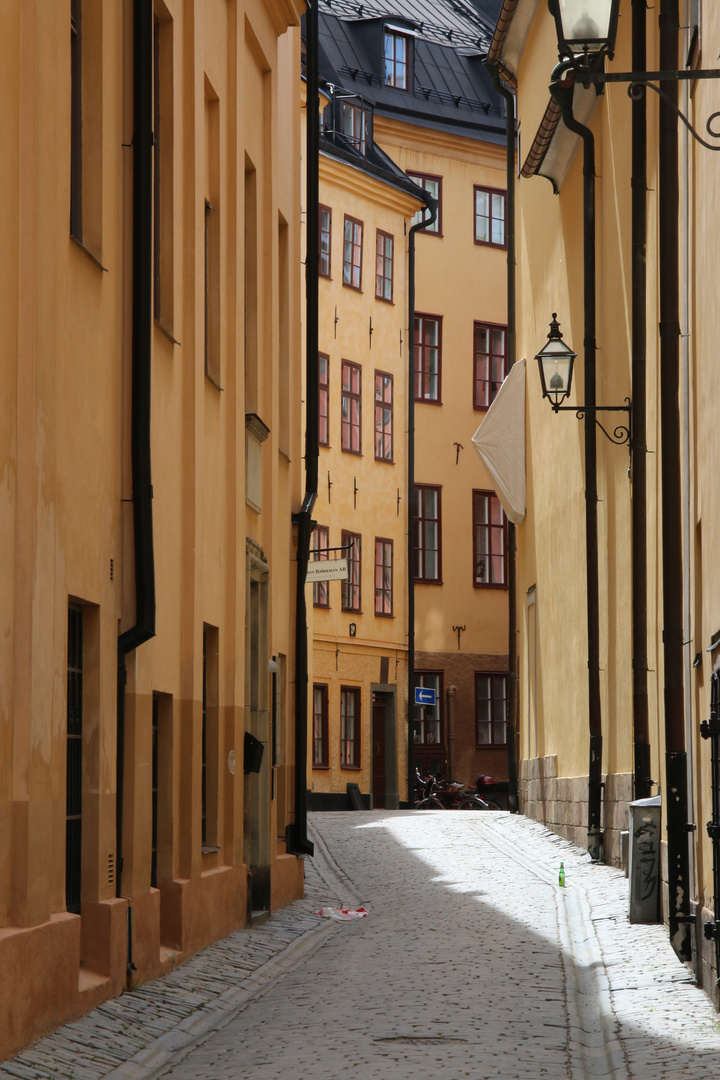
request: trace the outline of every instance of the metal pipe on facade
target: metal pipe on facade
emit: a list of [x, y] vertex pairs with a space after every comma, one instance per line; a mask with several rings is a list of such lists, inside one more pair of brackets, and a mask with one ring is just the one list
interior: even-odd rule
[[415, 547], [414, 524], [415, 491], [414, 478], [415, 456], [415, 434], [414, 430], [415, 400], [415, 235], [418, 230], [433, 224], [437, 216], [437, 205], [426, 193], [428, 215], [410, 227], [408, 238], [408, 430], [407, 467], [408, 471], [407, 488], [407, 574], [408, 616], [408, 689], [407, 693], [408, 767], [408, 806], [412, 809], [414, 802], [414, 786], [415, 768], [413, 715], [414, 711], [415, 647]]
[[318, 81], [318, 19], [317, 0], [308, 0], [305, 15], [306, 58], [306, 128], [307, 134], [306, 157], [306, 371], [305, 490], [300, 512], [292, 516], [298, 530], [297, 547], [295, 650], [295, 773], [294, 822], [286, 828], [286, 845], [288, 853], [313, 856], [314, 846], [307, 835], [308, 670], [308, 635], [305, 591], [313, 525], [312, 514], [317, 497], [319, 448], [318, 437], [318, 284], [319, 262], [319, 104]]
[[120, 635], [118, 641], [116, 794], [116, 895], [121, 896], [123, 861], [123, 812], [126, 655], [155, 636], [155, 595], [151, 463], [151, 344], [152, 322], [152, 256], [153, 48], [153, 0], [134, 0], [133, 45], [133, 139], [132, 312], [132, 390], [131, 447], [136, 609], [134, 624]]
[[[646, 255], [647, 231], [647, 109], [645, 93], [632, 98], [632, 170], [631, 187], [632, 251], [631, 267], [632, 279], [632, 381], [633, 415], [631, 448], [632, 462], [632, 597], [634, 793], [636, 799], [650, 797], [651, 783], [647, 676], [648, 666], [647, 641], [647, 505], [646, 482], [646, 303], [647, 281]], [[646, 0], [632, 0], [632, 70], [641, 72], [646, 69], [646, 27], [647, 11]]]
[[[485, 67], [490, 75], [495, 89], [505, 99], [506, 109], [506, 224], [507, 258], [507, 367], [508, 374], [516, 360], [516, 295], [515, 272], [516, 263], [515, 134], [515, 98], [499, 77], [499, 63], [485, 61]], [[508, 757], [509, 807], [512, 812], [518, 812], [518, 793], [516, 737], [519, 699], [517, 643], [517, 579], [516, 556], [517, 552], [516, 529], [514, 523], [508, 521], [507, 546], [509, 623], [508, 632], [508, 684], [506, 718], [506, 732]]]
[[573, 114], [573, 77], [566, 75], [563, 81], [555, 83], [550, 88], [551, 94], [561, 108], [563, 121], [568, 129], [582, 137], [584, 150], [583, 164], [584, 332], [584, 381], [585, 407], [584, 424], [585, 446], [585, 497], [587, 592], [589, 757], [588, 808], [588, 850], [593, 861], [604, 862], [604, 850], [602, 826], [602, 724], [599, 667], [599, 612], [596, 423], [596, 305], [595, 290], [596, 270], [595, 247], [595, 164], [594, 137], [590, 129], [576, 120]]
[[[683, 586], [681, 570], [682, 554], [682, 495], [680, 453], [679, 376], [680, 361], [679, 282], [679, 211], [678, 84], [675, 79], [660, 83], [665, 96], [659, 104], [659, 170], [658, 203], [660, 302], [660, 367], [661, 453], [664, 700], [666, 765], [665, 798], [667, 810], [669, 917], [670, 942], [680, 959], [692, 960], [689, 866], [689, 842], [687, 788], [687, 757], [685, 743], [683, 685]], [[660, 0], [660, 70], [677, 69], [680, 19], [677, 0]]]

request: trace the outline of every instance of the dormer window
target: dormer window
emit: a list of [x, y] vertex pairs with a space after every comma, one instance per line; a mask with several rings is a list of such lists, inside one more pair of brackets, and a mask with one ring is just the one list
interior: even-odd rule
[[408, 89], [409, 40], [407, 36], [386, 27], [384, 31], [384, 62], [385, 68], [384, 85], [404, 90]]
[[367, 112], [360, 105], [343, 99], [340, 103], [340, 129], [347, 138], [351, 139], [360, 153], [364, 155], [366, 151], [367, 129]]

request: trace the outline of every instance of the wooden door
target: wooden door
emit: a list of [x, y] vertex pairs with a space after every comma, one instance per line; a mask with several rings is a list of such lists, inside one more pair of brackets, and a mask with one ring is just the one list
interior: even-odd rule
[[385, 748], [385, 705], [373, 704], [372, 713], [372, 736], [373, 740], [372, 763], [372, 792], [374, 808], [385, 808], [386, 783]]

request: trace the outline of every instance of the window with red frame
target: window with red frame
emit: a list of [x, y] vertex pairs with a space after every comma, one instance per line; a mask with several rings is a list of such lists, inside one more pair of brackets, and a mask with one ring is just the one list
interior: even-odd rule
[[393, 376], [383, 372], [375, 371], [375, 439], [374, 448], [376, 460], [388, 462], [393, 462]]
[[313, 768], [329, 768], [328, 721], [328, 686], [324, 684], [313, 684], [313, 725], [312, 764]]
[[500, 190], [474, 186], [474, 238], [476, 243], [499, 247], [506, 247], [505, 213], [506, 193]]
[[341, 687], [341, 712], [340, 723], [341, 735], [340, 762], [342, 768], [359, 768], [361, 763], [361, 693], [359, 688]]
[[[313, 531], [312, 537], [313, 561], [328, 560], [329, 528], [318, 525]], [[313, 583], [313, 606], [325, 608], [329, 607], [329, 581], [318, 581]]]
[[506, 373], [506, 344], [507, 332], [505, 327], [476, 322], [474, 328], [474, 408], [479, 409], [489, 407], [498, 392]]
[[440, 403], [441, 375], [441, 327], [442, 321], [440, 317], [421, 314], [415, 316], [415, 401]]
[[345, 359], [342, 363], [341, 422], [341, 451], [357, 454], [361, 454], [361, 369], [359, 365]]
[[376, 298], [392, 303], [393, 293], [393, 263], [394, 239], [392, 235], [377, 229], [376, 234]]
[[331, 208], [321, 205], [319, 207], [319, 227], [320, 231], [319, 256], [319, 272], [320, 276], [329, 278], [331, 273], [331, 235], [332, 213]]
[[318, 357], [318, 441], [320, 446], [329, 446], [329, 357], [325, 354], [319, 352]]
[[473, 491], [473, 559], [474, 563], [473, 582], [476, 587], [483, 586], [505, 587], [506, 583], [506, 545], [507, 521], [498, 497], [493, 492]]
[[360, 290], [362, 281], [362, 247], [363, 225], [361, 221], [345, 215], [344, 222], [343, 269], [343, 285]]
[[375, 538], [375, 615], [380, 616], [386, 616], [391, 617], [393, 613], [393, 541], [382, 538]]
[[[442, 177], [416, 173], [408, 173], [409, 178], [431, 196], [437, 204], [436, 220], [419, 231], [430, 234], [442, 235]], [[414, 215], [412, 219], [412, 226], [428, 217], [428, 210], [424, 208]]]
[[441, 490], [439, 486], [415, 485], [414, 525], [415, 529], [415, 581], [429, 583], [441, 583]]
[[408, 63], [409, 41], [407, 37], [386, 29], [384, 33], [384, 52], [385, 72], [384, 85], [401, 89], [408, 89]]
[[342, 530], [342, 546], [347, 549], [346, 556], [348, 560], [348, 578], [342, 582], [342, 610], [360, 613], [361, 609], [361, 535]]
[[476, 746], [505, 746], [507, 742], [506, 727], [507, 674], [494, 674], [476, 673], [475, 678], [476, 742]]

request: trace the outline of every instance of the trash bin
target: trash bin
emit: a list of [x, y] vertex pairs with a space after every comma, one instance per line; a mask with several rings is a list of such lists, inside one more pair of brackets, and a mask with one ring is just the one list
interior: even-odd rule
[[631, 923], [651, 923], [659, 921], [660, 845], [661, 813], [661, 795], [631, 802], [629, 809], [629, 878], [630, 882], [629, 917]]

